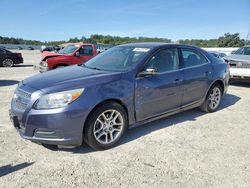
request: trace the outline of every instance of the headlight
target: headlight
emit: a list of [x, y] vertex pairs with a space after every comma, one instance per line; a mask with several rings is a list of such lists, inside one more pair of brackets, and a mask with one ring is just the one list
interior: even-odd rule
[[48, 66], [47, 60], [43, 61], [41, 61], [40, 65], [46, 67]]
[[84, 91], [84, 87], [83, 89], [79, 89], [71, 90], [60, 92], [48, 94], [41, 96], [37, 101], [34, 106], [35, 109], [51, 109], [64, 107], [76, 100], [83, 92]]

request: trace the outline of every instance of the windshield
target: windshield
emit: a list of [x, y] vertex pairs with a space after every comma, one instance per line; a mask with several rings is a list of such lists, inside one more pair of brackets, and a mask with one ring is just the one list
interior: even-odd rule
[[235, 50], [234, 54], [239, 54], [239, 55], [243, 54], [244, 48], [245, 47], [243, 47], [239, 48], [236, 52]]
[[131, 69], [134, 65], [138, 64], [139, 61], [146, 56], [147, 52], [151, 49], [147, 48], [139, 48], [131, 47], [117, 46], [119, 47], [114, 47], [104, 52], [93, 58], [84, 64], [87, 68], [91, 68], [96, 69], [111, 71], [119, 71], [123, 72]]
[[74, 52], [79, 46], [75, 45], [70, 45], [68, 46], [67, 46], [57, 52], [60, 54], [70, 54]]

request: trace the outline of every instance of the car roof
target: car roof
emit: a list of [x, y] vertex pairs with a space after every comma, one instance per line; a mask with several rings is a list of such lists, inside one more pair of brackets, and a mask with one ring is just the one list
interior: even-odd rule
[[185, 47], [189, 47], [196, 48], [195, 46], [187, 45], [173, 43], [169, 43], [155, 42], [143, 42], [139, 43], [130, 43], [119, 45], [120, 46], [133, 47], [137, 48], [135, 47], [140, 48], [148, 48], [152, 49], [161, 47], [174, 46]]

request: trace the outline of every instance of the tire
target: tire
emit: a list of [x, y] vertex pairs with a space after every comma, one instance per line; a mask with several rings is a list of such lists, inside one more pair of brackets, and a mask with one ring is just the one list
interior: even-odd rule
[[54, 69], [58, 69], [66, 67], [67, 66], [60, 65], [58, 66]]
[[12, 67], [14, 65], [14, 61], [12, 59], [6, 58], [8, 59], [4, 59], [1, 64], [3, 67]]
[[210, 88], [208, 92], [205, 100], [201, 106], [200, 107], [200, 108], [202, 111], [207, 112], [209, 113], [214, 112], [219, 108], [222, 96], [222, 88], [219, 84], [215, 83], [216, 84], [213, 84], [211, 88]]
[[108, 149], [116, 145], [126, 131], [128, 126], [128, 119], [127, 114], [125, 110], [120, 104], [113, 102], [106, 102], [97, 107], [90, 115], [87, 120], [85, 125], [83, 134], [83, 138], [86, 144], [87, 144], [91, 147], [96, 150], [103, 150]]

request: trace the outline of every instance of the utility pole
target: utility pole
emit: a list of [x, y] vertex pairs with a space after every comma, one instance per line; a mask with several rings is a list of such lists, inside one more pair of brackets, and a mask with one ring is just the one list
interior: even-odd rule
[[248, 33], [246, 39], [247, 42], [250, 42], [250, 29], [249, 27]]

